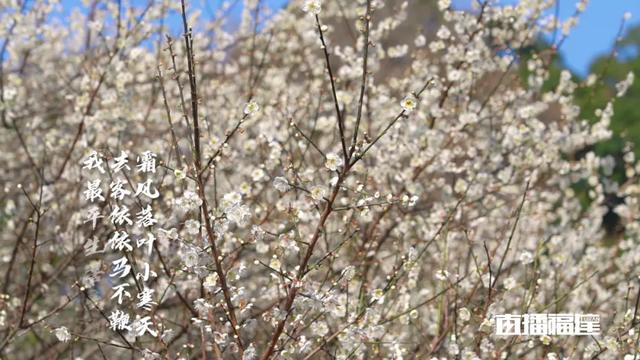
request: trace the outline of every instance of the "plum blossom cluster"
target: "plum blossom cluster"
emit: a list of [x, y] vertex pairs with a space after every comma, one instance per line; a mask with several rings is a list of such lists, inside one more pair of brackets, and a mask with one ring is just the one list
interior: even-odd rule
[[[0, 160], [4, 170], [0, 176], [0, 355], [14, 358], [277, 359], [592, 359], [632, 359], [640, 349], [640, 226], [639, 164], [629, 144], [622, 159], [598, 156], [596, 145], [612, 136], [610, 125], [618, 97], [627, 96], [635, 75], [614, 86], [609, 103], [595, 112], [597, 120], [590, 123], [573, 96], [577, 91], [588, 92], [604, 73], [578, 80], [565, 70], [551, 87], [551, 64], [589, 2], [579, 0], [574, 17], [555, 19], [553, 0], [523, 0], [505, 5], [495, 1], [474, 1], [471, 10], [457, 10], [451, 1], [340, 1], [294, 0], [276, 13], [259, 0], [223, 3], [219, 8], [198, 8], [199, 1], [89, 1], [72, 11], [56, 0], [4, 2], [0, 12]], [[505, 314], [592, 314], [600, 317], [599, 336], [495, 336], [496, 317]], [[618, 217], [614, 231], [603, 227], [603, 218]], [[538, 49], [539, 38], [551, 39], [550, 48]], [[612, 176], [614, 169], [624, 169], [624, 181]], [[135, 155], [122, 149], [141, 149]]]

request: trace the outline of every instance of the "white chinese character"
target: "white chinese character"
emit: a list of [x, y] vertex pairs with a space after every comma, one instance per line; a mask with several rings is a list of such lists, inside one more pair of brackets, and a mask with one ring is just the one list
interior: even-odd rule
[[147, 316], [143, 318], [137, 318], [132, 324], [132, 331], [136, 337], [143, 336], [147, 332], [154, 337], [158, 336], [156, 331], [150, 329], [151, 321], [149, 316]]
[[131, 298], [131, 294], [124, 289], [130, 285], [126, 283], [124, 283], [113, 287], [114, 293], [111, 297], [111, 299], [117, 298], [117, 300], [118, 304], [122, 304], [123, 299], [124, 297]]
[[91, 207], [87, 212], [85, 218], [86, 219], [84, 223], [91, 222], [92, 224], [92, 229], [95, 229], [98, 219], [103, 217], [100, 213], [100, 208], [96, 207]]
[[130, 272], [131, 271], [131, 267], [132, 266], [128, 265], [128, 261], [127, 258], [123, 256], [119, 259], [112, 262], [113, 266], [112, 274], [110, 274], [110, 277], [114, 277], [118, 276], [120, 278], [126, 277]]
[[150, 311], [153, 305], [157, 304], [154, 302], [152, 297], [155, 290], [147, 288], [145, 288], [137, 295], [138, 303], [136, 304], [137, 308], [141, 308], [147, 311]]
[[94, 237], [86, 241], [84, 248], [85, 256], [90, 256], [95, 254], [102, 253], [104, 252], [104, 248], [103, 250], [98, 250], [98, 239]]
[[574, 320], [574, 314], [549, 314], [548, 317], [549, 317], [548, 328], [549, 332], [547, 335], [575, 335]]
[[137, 273], [135, 278], [145, 281], [145, 282], [149, 280], [150, 276], [155, 277], [157, 277], [157, 273], [151, 270], [150, 269], [149, 264], [145, 262], [143, 266], [143, 272], [141, 273]]
[[109, 318], [110, 326], [109, 324], [110, 329], [114, 331], [127, 330], [131, 330], [131, 327], [129, 325], [130, 318], [129, 314], [123, 312], [119, 310], [115, 310], [110, 314]]
[[105, 199], [102, 195], [102, 190], [100, 187], [101, 183], [101, 179], [95, 179], [97, 180], [87, 182], [87, 190], [84, 191], [85, 200], [87, 200], [92, 203], [97, 199], [101, 201], [104, 201]]
[[134, 196], [138, 196], [138, 195], [142, 194], [150, 198], [151, 199], [155, 199], [159, 197], [159, 193], [157, 189], [151, 187], [153, 183], [151, 179], [149, 179], [143, 183], [138, 183], [136, 192], [135, 192]]
[[129, 236], [127, 232], [121, 231], [116, 231], [112, 236], [106, 244], [111, 247], [112, 250], [121, 251], [125, 250], [126, 251], [132, 251], [133, 247], [131, 246]]
[[124, 168], [125, 168], [130, 171], [130, 167], [128, 165], [128, 155], [123, 151], [122, 150], [121, 154], [113, 159], [111, 167], [114, 173], [119, 171]]
[[[507, 315], [496, 315], [496, 335], [520, 335], [543, 336], [592, 335], [600, 335], [600, 319], [599, 315], [591, 314], [526, 314], [521, 316]], [[522, 330], [520, 327], [522, 321]]]
[[523, 314], [524, 331], [524, 335], [532, 335], [536, 336], [543, 335], [548, 335], [548, 318], [547, 314]]
[[581, 315], [576, 315], [576, 320], [575, 329], [576, 335], [600, 335], [600, 319], [599, 315], [591, 314], [583, 314]]
[[154, 235], [153, 234], [149, 234], [148, 238], [141, 238], [137, 239], [137, 247], [139, 248], [145, 245], [145, 243], [148, 247], [148, 252], [147, 250], [148, 255], [151, 255], [153, 247], [153, 243], [154, 243], [156, 239]]
[[140, 226], [147, 227], [154, 225], [158, 221], [153, 217], [151, 205], [147, 205], [147, 207], [143, 209], [139, 212], [135, 215], [137, 215], [137, 219], [136, 223]]
[[126, 222], [127, 224], [132, 225], [133, 223], [130, 217], [129, 211], [128, 207], [124, 206], [120, 207], [119, 205], [116, 205], [110, 215], [110, 218], [113, 224], [120, 225], [121, 225]]
[[111, 193], [110, 197], [116, 200], [123, 200], [125, 196], [128, 196], [132, 192], [124, 188], [125, 183], [122, 179], [117, 179], [116, 181], [111, 183], [110, 185]]
[[156, 167], [156, 154], [149, 151], [142, 152], [142, 156], [137, 158], [138, 163], [137, 167], [139, 172], [150, 172], [155, 173]]
[[89, 169], [87, 170], [97, 169], [102, 173], [106, 173], [103, 167], [102, 166], [103, 161], [100, 157], [98, 153], [96, 151], [92, 151], [90, 155], [83, 161], [84, 167], [83, 165], [83, 169]]
[[508, 335], [521, 335], [521, 315], [496, 315], [495, 318], [496, 330], [496, 334], [501, 336]]

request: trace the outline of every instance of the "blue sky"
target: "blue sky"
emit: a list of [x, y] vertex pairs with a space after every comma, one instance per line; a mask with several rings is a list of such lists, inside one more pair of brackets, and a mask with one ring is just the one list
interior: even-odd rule
[[[624, 14], [627, 10], [632, 13], [632, 17], [625, 27], [640, 24], [640, 0], [590, 0], [585, 12], [581, 14], [578, 25], [572, 31], [570, 36], [561, 47], [561, 53], [566, 66], [579, 75], [584, 76], [588, 73], [588, 69], [593, 60], [601, 55], [610, 53]], [[575, 5], [578, 0], [557, 0], [560, 5], [560, 18], [565, 19], [575, 13]], [[462, 7], [469, 7], [470, 0], [453, 0], [456, 5]], [[518, 2], [513, 0], [502, 0], [502, 4]]]
[[[589, 66], [593, 60], [599, 56], [610, 52], [623, 15], [627, 10], [633, 14], [632, 18], [627, 26], [640, 24], [640, 0], [590, 0], [586, 10], [581, 16], [578, 24], [574, 29], [571, 35], [564, 43], [561, 51], [566, 65], [577, 74], [583, 76], [587, 73]], [[575, 10], [575, 5], [578, 0], [558, 0], [560, 4], [560, 16], [564, 19], [573, 14]], [[65, 12], [80, 4], [80, 0], [62, 0]], [[274, 10], [287, 4], [287, 0], [265, 0]], [[470, 0], [453, 0], [456, 6], [462, 8], [468, 7]], [[223, 1], [219, 0], [206, 0], [210, 6], [217, 6]], [[518, 2], [516, 0], [500, 0], [504, 3]], [[204, 0], [191, 0], [195, 3], [200, 3]]]
[[[562, 50], [566, 65], [581, 75], [585, 75], [589, 65], [593, 59], [599, 55], [608, 54], [611, 50], [623, 16], [626, 11], [632, 12], [632, 18], [625, 26], [627, 27], [640, 24], [640, 0], [592, 0], [582, 15], [579, 22]], [[574, 9], [573, 1], [565, 1], [565, 4], [561, 3], [561, 17], [570, 16]]]

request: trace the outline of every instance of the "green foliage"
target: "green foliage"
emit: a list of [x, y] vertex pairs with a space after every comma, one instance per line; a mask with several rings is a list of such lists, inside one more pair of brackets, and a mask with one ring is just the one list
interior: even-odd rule
[[[621, 159], [623, 150], [626, 143], [634, 144], [635, 157], [640, 159], [640, 35], [640, 25], [628, 30], [625, 35], [616, 45], [617, 57], [607, 53], [596, 59], [589, 69], [589, 73], [597, 76], [598, 80], [593, 86], [579, 86], [575, 93], [575, 103], [581, 107], [581, 118], [593, 122], [597, 121], [596, 110], [604, 109], [608, 101], [616, 96], [616, 84], [626, 78], [629, 72], [633, 72], [636, 80], [623, 97], [616, 100], [614, 104], [614, 114], [610, 126], [613, 132], [612, 138], [599, 144], [593, 149], [600, 156], [612, 155], [617, 159]], [[526, 65], [533, 53], [540, 53], [544, 50], [550, 50], [548, 44], [543, 39], [534, 45], [521, 51], [521, 65], [519, 70], [522, 81], [526, 82], [530, 73]], [[565, 68], [561, 57], [556, 57], [549, 69], [549, 76], [542, 88], [543, 92], [553, 91], [557, 85], [560, 74]], [[624, 170], [616, 168], [613, 178], [619, 181], [624, 181]], [[578, 83], [584, 83], [584, 79], [574, 75], [574, 80]]]
[[[543, 39], [538, 39], [540, 40], [531, 46], [524, 48], [519, 51], [520, 63], [519, 69], [518, 69], [522, 83], [525, 87], [531, 73], [527, 65], [534, 55], [534, 54], [549, 53], [551, 50], [548, 43]], [[549, 75], [548, 79], [545, 82], [542, 87], [542, 92], [546, 92], [553, 91], [557, 85], [560, 77], [560, 74], [564, 68], [562, 61], [563, 60], [556, 57], [548, 67]]]
[[[597, 145], [596, 152], [600, 155], [620, 155], [626, 141], [636, 145], [640, 144], [640, 80], [640, 26], [630, 29], [618, 43], [616, 47], [618, 56], [604, 55], [596, 59], [591, 66], [589, 72], [598, 76], [598, 81], [591, 87], [580, 86], [575, 92], [576, 104], [581, 107], [581, 118], [594, 122], [597, 120], [596, 110], [604, 108], [609, 100], [616, 96], [616, 84], [626, 78], [629, 72], [633, 72], [636, 78], [635, 82], [628, 90], [625, 96], [615, 101], [611, 128], [614, 132], [612, 139]], [[520, 54], [522, 58], [520, 69], [521, 77], [525, 82], [529, 74], [526, 64], [532, 53], [541, 51], [549, 46], [543, 40], [531, 47], [523, 50]], [[549, 77], [543, 86], [543, 92], [552, 91], [558, 83], [559, 75], [564, 68], [561, 57], [551, 64]], [[640, 159], [640, 146], [635, 146], [636, 157]], [[574, 75], [575, 82], [583, 82], [578, 77]]]
[[614, 135], [611, 140], [601, 143], [596, 148], [597, 153], [603, 155], [608, 154], [616, 156], [622, 152], [625, 142], [633, 143], [637, 159], [640, 154], [640, 117], [640, 107], [637, 103], [640, 99], [640, 81], [638, 81], [640, 74], [640, 27], [636, 27], [629, 30], [626, 35], [617, 46], [618, 58], [607, 55], [596, 59], [590, 68], [590, 73], [598, 75], [599, 80], [592, 88], [581, 88], [576, 93], [576, 103], [582, 107], [582, 117], [591, 121], [596, 121], [595, 110], [604, 108], [608, 100], [616, 95], [616, 84], [626, 78], [629, 71], [634, 73], [636, 80], [623, 97], [616, 100], [614, 106], [614, 114], [611, 125]]
[[[617, 93], [616, 84], [625, 79], [630, 71], [634, 74], [636, 80], [623, 97], [614, 100], [614, 115], [611, 120], [610, 127], [613, 133], [611, 139], [597, 144], [594, 148], [584, 149], [583, 153], [594, 150], [598, 156], [613, 156], [616, 160], [616, 167], [609, 178], [619, 183], [623, 183], [626, 179], [622, 158], [625, 144], [632, 144], [637, 159], [640, 159], [640, 25], [628, 30], [624, 37], [616, 43], [616, 54], [606, 54], [596, 59], [590, 67], [589, 73], [597, 76], [598, 81], [591, 86], [580, 85], [574, 94], [575, 98], [575, 104], [580, 106], [581, 111], [580, 118], [593, 122], [598, 120], [596, 113], [598, 109], [604, 109], [609, 101], [615, 97]], [[535, 53], [539, 54], [551, 50], [547, 42], [543, 40], [520, 52], [521, 60], [519, 70], [522, 81], [526, 82], [531, 72], [527, 68], [527, 63]], [[561, 57], [556, 57], [549, 67], [549, 76], [542, 88], [543, 92], [554, 91], [557, 85], [562, 71], [566, 68]], [[584, 179], [575, 183], [573, 187], [585, 210], [592, 201], [588, 195], [590, 187]], [[618, 221], [616, 215], [603, 219], [606, 227], [615, 228]], [[574, 81], [579, 84], [584, 84], [585, 80], [573, 74]], [[567, 154], [567, 156], [581, 156], [581, 154]]]

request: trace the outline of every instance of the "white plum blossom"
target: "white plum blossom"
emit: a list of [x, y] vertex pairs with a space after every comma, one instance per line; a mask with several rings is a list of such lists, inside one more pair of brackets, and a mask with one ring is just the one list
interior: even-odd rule
[[371, 300], [374, 301], [378, 302], [382, 304], [384, 302], [384, 298], [385, 294], [383, 289], [379, 288], [378, 288], [374, 290], [371, 295]]
[[187, 172], [185, 168], [181, 169], [174, 169], [174, 175], [178, 180], [182, 180], [186, 179], [187, 175]]
[[470, 124], [474, 123], [478, 121], [478, 117], [477, 114], [469, 112], [468, 112], [460, 115], [460, 122], [463, 124]]
[[449, 29], [445, 26], [443, 24], [437, 32], [437, 37], [443, 40], [444, 40], [448, 39], [451, 35], [451, 33]]
[[524, 265], [528, 265], [534, 262], [534, 258], [532, 253], [528, 251], [522, 251], [519, 257], [519, 261]]
[[624, 96], [627, 92], [630, 86], [633, 85], [634, 79], [635, 81], [635, 76], [633, 72], [629, 72], [624, 80], [616, 84], [616, 88], [617, 92], [615, 96], [620, 97]]
[[442, 11], [450, 7], [451, 5], [451, 0], [438, 0], [438, 2], [437, 4], [439, 9]]
[[440, 281], [446, 281], [449, 276], [449, 274], [447, 270], [441, 270], [443, 269], [436, 271], [435, 276], [436, 279]]
[[260, 110], [260, 107], [258, 103], [252, 100], [248, 103], [245, 106], [243, 111], [245, 115], [252, 115], [256, 113]]
[[325, 162], [325, 167], [330, 170], [333, 171], [337, 171], [343, 164], [343, 160], [341, 156], [333, 153], [329, 153], [331, 154], [327, 154]]
[[245, 227], [248, 223], [251, 217], [251, 211], [249, 207], [244, 204], [234, 206], [227, 210], [227, 216], [230, 220], [234, 222], [241, 227]]
[[257, 353], [255, 348], [253, 344], [249, 344], [249, 345], [245, 350], [242, 356], [242, 360], [253, 360], [257, 359]]
[[218, 277], [217, 273], [212, 273], [206, 277], [204, 282], [203, 283], [204, 288], [211, 292], [214, 292], [217, 288], [218, 290]]
[[189, 268], [191, 268], [198, 265], [199, 261], [199, 256], [198, 252], [195, 248], [191, 247], [188, 247], [182, 254], [182, 260], [185, 266]]
[[504, 281], [504, 285], [505, 289], [510, 290], [516, 287], [517, 284], [515, 279], [512, 277], [506, 277]]
[[413, 94], [409, 94], [402, 100], [400, 104], [401, 106], [404, 111], [409, 113], [416, 109], [418, 102], [417, 98]]
[[324, 321], [316, 321], [311, 324], [311, 331], [315, 336], [322, 337], [326, 335], [329, 331], [329, 329], [327, 325]]
[[341, 277], [348, 281], [352, 280], [355, 275], [356, 271], [354, 266], [347, 266], [347, 267], [343, 269], [341, 273]]
[[192, 191], [185, 191], [182, 197], [176, 199], [176, 204], [185, 211], [192, 211], [198, 208], [202, 205], [202, 201], [196, 193]]
[[388, 50], [388, 54], [389, 58], [400, 58], [404, 56], [408, 53], [409, 49], [408, 45], [404, 44], [405, 45], [399, 45], [392, 47], [391, 46]]
[[187, 233], [191, 235], [197, 235], [200, 231], [200, 222], [196, 220], [192, 219], [190, 219], [185, 222], [185, 228]]
[[325, 197], [326, 193], [326, 188], [323, 186], [317, 185], [312, 187], [311, 187], [309, 191], [311, 196], [314, 200], [319, 201], [323, 199]]
[[276, 189], [278, 191], [282, 193], [287, 192], [290, 188], [290, 186], [286, 178], [282, 177], [275, 177], [273, 181], [273, 185]]
[[258, 182], [262, 180], [265, 176], [265, 171], [259, 168], [258, 168], [254, 170], [253, 171], [251, 174], [253, 182]]
[[321, 0], [304, 0], [304, 4], [302, 8], [304, 12], [306, 12], [313, 15], [316, 15], [320, 14], [321, 10]]
[[471, 316], [471, 314], [469, 310], [465, 307], [458, 309], [458, 315], [461, 321], [466, 322], [470, 320]]
[[71, 335], [66, 327], [62, 326], [57, 328], [53, 331], [57, 339], [61, 342], [67, 342], [71, 339]]
[[196, 311], [202, 315], [200, 316], [205, 316], [205, 318], [209, 310], [213, 308], [213, 306], [206, 301], [206, 300], [202, 298], [198, 298], [193, 302], [193, 306]]
[[454, 190], [455, 192], [460, 194], [465, 192], [468, 186], [467, 182], [464, 179], [460, 178], [458, 179], [457, 179], [454, 186]]

